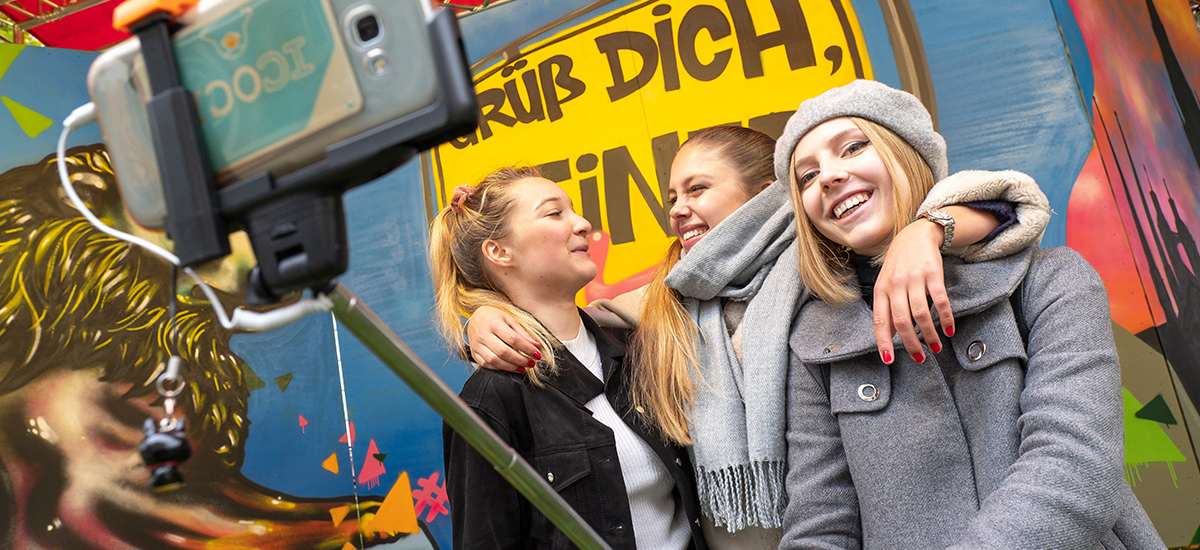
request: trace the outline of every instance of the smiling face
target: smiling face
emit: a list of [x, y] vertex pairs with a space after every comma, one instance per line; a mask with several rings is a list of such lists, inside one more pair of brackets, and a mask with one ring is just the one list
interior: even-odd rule
[[494, 269], [498, 270], [511, 297], [516, 294], [536, 295], [550, 292], [572, 296], [597, 275], [597, 270], [588, 253], [590, 222], [575, 213], [571, 199], [557, 184], [542, 178], [524, 178], [513, 183], [512, 192], [516, 197], [508, 216], [509, 234], [501, 239], [487, 241], [484, 245], [486, 255], [489, 242], [497, 244], [500, 261]]
[[[815, 127], [800, 139], [793, 154], [793, 183], [799, 187], [804, 212], [817, 231], [832, 241], [863, 255], [877, 255], [885, 249], [895, 228], [896, 187], [906, 185], [904, 181], [894, 182], [878, 148], [856, 124], [848, 118], [843, 117], [829, 120]], [[896, 175], [903, 180], [903, 172]]]
[[668, 197], [671, 228], [679, 240], [684, 250], [688, 250], [713, 228], [754, 196], [746, 189], [734, 167], [719, 153], [712, 148], [700, 146], [684, 146], [673, 161], [668, 192]]

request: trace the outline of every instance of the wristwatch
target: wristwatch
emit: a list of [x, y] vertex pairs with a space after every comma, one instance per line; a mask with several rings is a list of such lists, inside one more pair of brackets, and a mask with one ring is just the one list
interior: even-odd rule
[[953, 241], [955, 225], [955, 219], [948, 213], [939, 209], [930, 209], [914, 218], [914, 222], [920, 219], [926, 219], [942, 226], [944, 230], [944, 239], [940, 250], [944, 251], [948, 249]]

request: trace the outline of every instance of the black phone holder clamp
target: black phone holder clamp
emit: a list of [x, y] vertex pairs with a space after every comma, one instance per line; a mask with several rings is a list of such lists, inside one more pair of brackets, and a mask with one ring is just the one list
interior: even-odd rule
[[151, 89], [148, 113], [167, 204], [167, 230], [182, 266], [191, 266], [230, 254], [228, 231], [242, 227], [248, 234], [259, 266], [251, 272], [248, 298], [251, 303], [272, 303], [286, 292], [308, 288], [324, 290], [349, 267], [348, 243], [342, 195], [349, 189], [371, 181], [410, 161], [418, 152], [476, 130], [480, 114], [456, 16], [451, 10], [439, 9], [427, 23], [442, 96], [434, 104], [327, 147], [322, 160], [281, 176], [264, 172], [216, 190], [206, 155], [192, 96], [181, 84], [170, 40], [180, 8], [175, 4], [190, 4], [192, 0], [129, 0], [117, 9], [133, 3], [140, 11], [127, 26], [140, 39]]
[[190, 6], [184, 5], [169, 6], [152, 3], [125, 2], [118, 9], [133, 5], [148, 13], [128, 25], [129, 30], [139, 38], [146, 65], [151, 97], [147, 106], [152, 135], [163, 180], [164, 194], [168, 206], [167, 233], [175, 243], [175, 251], [182, 266], [190, 266], [230, 254], [227, 225], [219, 212], [214, 193], [215, 188], [199, 129], [196, 112], [191, 95], [181, 84], [170, 39], [176, 27], [174, 17]]

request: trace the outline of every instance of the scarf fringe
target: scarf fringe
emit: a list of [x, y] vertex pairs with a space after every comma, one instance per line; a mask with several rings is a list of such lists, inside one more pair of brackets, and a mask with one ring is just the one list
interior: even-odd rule
[[736, 532], [751, 526], [766, 528], [778, 528], [782, 526], [782, 518], [787, 505], [786, 484], [786, 466], [784, 462], [774, 461], [767, 462], [760, 461], [747, 464], [740, 464], [712, 471], [699, 468], [697, 483], [698, 495], [703, 514], [716, 524], [731, 532]]

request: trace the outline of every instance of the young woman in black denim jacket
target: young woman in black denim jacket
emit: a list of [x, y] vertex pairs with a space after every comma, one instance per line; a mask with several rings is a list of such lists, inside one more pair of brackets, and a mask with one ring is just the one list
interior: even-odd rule
[[[495, 171], [478, 186], [457, 188], [449, 206], [438, 215], [431, 226], [431, 258], [439, 321], [448, 341], [458, 345], [462, 332], [462, 317], [485, 305], [499, 308], [510, 314], [552, 354], [525, 375], [478, 369], [467, 381], [460, 395], [501, 438], [518, 451], [613, 548], [705, 549], [698, 523], [699, 511], [688, 453], [653, 431], [633, 409], [629, 395], [623, 334], [607, 334], [575, 306], [574, 296], [597, 272], [587, 252], [591, 225], [573, 211], [570, 199], [559, 187], [530, 168]], [[444, 432], [444, 455], [455, 548], [574, 548], [567, 538], [517, 492], [463, 439], [447, 427]]]

